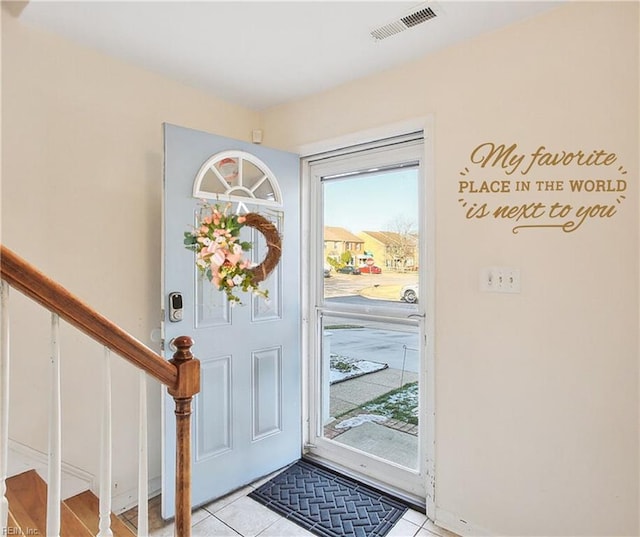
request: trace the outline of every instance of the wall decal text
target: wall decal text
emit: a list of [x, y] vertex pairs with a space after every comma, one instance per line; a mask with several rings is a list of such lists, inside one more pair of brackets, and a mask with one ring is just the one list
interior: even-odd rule
[[[474, 148], [469, 154], [469, 164], [460, 172], [457, 193], [463, 197], [458, 198], [467, 220], [493, 219], [512, 221], [512, 232], [517, 234], [523, 228], [557, 228], [565, 232], [572, 232], [582, 227], [586, 221], [612, 218], [626, 198], [623, 193], [627, 190], [626, 170], [619, 163], [617, 154], [600, 148], [589, 151], [548, 150], [543, 144], [530, 153], [520, 151], [516, 143], [510, 145], [485, 142]], [[554, 200], [549, 198], [555, 194], [559, 197]], [[488, 195], [491, 201], [485, 201]]]

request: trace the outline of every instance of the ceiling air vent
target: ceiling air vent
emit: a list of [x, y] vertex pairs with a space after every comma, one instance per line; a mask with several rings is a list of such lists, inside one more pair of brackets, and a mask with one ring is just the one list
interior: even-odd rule
[[427, 7], [416, 12], [401, 18], [401, 21], [408, 27], [412, 27], [431, 19], [437, 16], [431, 7]]
[[382, 40], [432, 19], [437, 17], [437, 11], [431, 6], [415, 10], [395, 21], [375, 29], [370, 32], [372, 37], [376, 40]]

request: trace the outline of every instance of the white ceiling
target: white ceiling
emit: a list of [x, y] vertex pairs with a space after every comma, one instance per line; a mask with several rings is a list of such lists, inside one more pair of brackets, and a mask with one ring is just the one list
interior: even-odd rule
[[[227, 101], [258, 110], [300, 98], [410, 61], [452, 44], [499, 28], [558, 6], [562, 2], [526, 1], [464, 1], [441, 0], [434, 2], [380, 1], [326, 2], [301, 1], [275, 2], [268, 1], [114, 2], [56, 2], [31, 0], [19, 16], [24, 23], [34, 25], [110, 55], [209, 92]], [[436, 18], [377, 42], [370, 35], [370, 31], [395, 20], [424, 5], [432, 5], [438, 14]]]

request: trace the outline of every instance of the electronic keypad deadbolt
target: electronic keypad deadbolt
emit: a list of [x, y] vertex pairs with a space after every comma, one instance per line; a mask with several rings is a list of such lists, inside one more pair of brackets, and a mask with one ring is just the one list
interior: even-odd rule
[[183, 303], [182, 294], [178, 292], [173, 292], [169, 294], [169, 320], [172, 322], [177, 322], [182, 321], [183, 317]]

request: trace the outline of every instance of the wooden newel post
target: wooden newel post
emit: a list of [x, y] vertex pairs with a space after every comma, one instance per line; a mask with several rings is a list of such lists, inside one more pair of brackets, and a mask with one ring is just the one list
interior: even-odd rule
[[200, 362], [194, 358], [190, 350], [194, 342], [189, 336], [180, 336], [172, 341], [177, 350], [170, 361], [177, 369], [178, 379], [175, 387], [169, 387], [168, 391], [175, 401], [176, 429], [176, 485], [175, 537], [189, 537], [191, 533], [191, 426], [192, 400], [194, 395], [200, 391]]

